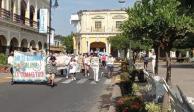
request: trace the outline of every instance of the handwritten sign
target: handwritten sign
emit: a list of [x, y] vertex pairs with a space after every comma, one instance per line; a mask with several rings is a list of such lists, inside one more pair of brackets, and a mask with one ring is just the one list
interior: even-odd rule
[[92, 57], [91, 60], [91, 67], [97, 67], [98, 69], [99, 65], [99, 58], [97, 57]]
[[13, 74], [13, 81], [16, 82], [42, 82], [47, 81], [45, 69], [46, 61], [45, 62], [46, 58], [44, 56], [39, 53], [35, 54], [27, 53], [16, 51], [15, 53], [14, 51]]

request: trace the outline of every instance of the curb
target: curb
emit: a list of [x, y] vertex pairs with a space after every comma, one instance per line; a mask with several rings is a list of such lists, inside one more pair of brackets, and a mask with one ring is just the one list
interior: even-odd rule
[[[113, 86], [112, 92], [111, 101], [113, 102], [116, 97], [118, 97], [122, 96], [120, 87], [114, 83], [116, 82], [115, 79], [116, 78], [111, 79], [113, 80], [112, 86]], [[116, 112], [115, 108], [114, 103], [112, 103], [109, 108], [108, 112]]]

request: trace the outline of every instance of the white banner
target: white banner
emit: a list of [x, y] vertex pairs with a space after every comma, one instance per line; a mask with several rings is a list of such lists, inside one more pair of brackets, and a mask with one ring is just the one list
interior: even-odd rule
[[46, 58], [40, 53], [32, 54], [28, 52], [24, 53], [24, 52], [15, 51], [14, 53], [14, 57], [13, 74], [13, 81], [16, 82], [45, 82], [47, 81], [45, 69], [46, 65]]
[[39, 17], [40, 15], [39, 26], [39, 33], [47, 33], [48, 21], [48, 9], [40, 9], [40, 11], [39, 15], [40, 13]]

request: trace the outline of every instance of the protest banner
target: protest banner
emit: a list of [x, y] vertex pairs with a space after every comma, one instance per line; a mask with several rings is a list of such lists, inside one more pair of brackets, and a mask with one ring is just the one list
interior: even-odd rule
[[46, 58], [40, 53], [27, 53], [16, 51], [14, 52], [14, 56], [13, 73], [13, 81], [16, 82], [43, 82], [47, 81], [45, 69], [46, 65]]

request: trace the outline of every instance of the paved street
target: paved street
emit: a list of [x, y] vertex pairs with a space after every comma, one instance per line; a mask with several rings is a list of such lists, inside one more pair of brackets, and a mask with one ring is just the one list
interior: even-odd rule
[[[183, 91], [185, 95], [189, 97], [193, 97], [194, 99], [194, 85], [193, 87], [194, 83], [194, 68], [193, 64], [187, 63], [172, 63], [172, 84], [175, 85], [179, 85], [180, 87]], [[166, 63], [164, 62], [160, 62], [159, 71], [159, 76], [161, 76], [165, 78], [166, 76], [166, 65], [165, 67]], [[149, 63], [149, 70], [151, 70], [151, 63]]]
[[111, 82], [111, 79], [102, 78], [97, 84], [95, 83], [89, 78], [79, 77], [78, 75], [79, 79], [75, 81], [68, 80], [62, 77], [60, 77], [56, 78], [57, 86], [53, 88], [50, 87], [43, 84], [16, 84], [12, 85], [11, 86], [9, 82], [4, 82], [0, 84], [0, 104], [1, 112], [96, 112], [94, 111], [99, 112], [100, 108], [99, 107], [102, 103], [100, 98], [106, 93], [107, 93], [106, 89], [110, 86]]

